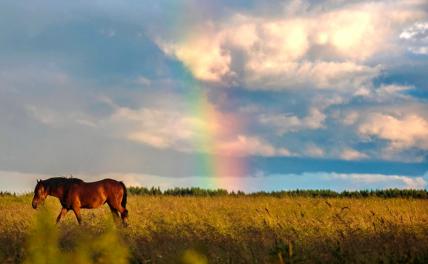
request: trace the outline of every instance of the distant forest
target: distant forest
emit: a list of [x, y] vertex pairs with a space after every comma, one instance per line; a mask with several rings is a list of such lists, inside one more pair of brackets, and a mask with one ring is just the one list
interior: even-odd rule
[[342, 197], [351, 198], [379, 197], [384, 198], [411, 198], [424, 199], [428, 198], [428, 190], [399, 189], [366, 190], [336, 192], [331, 190], [295, 190], [264, 192], [266, 191], [246, 193], [241, 191], [233, 192], [235, 191], [230, 192], [224, 189], [205, 189], [196, 187], [186, 188], [175, 188], [162, 191], [159, 187], [153, 187], [149, 188], [143, 187], [129, 187], [128, 190], [130, 194], [137, 195], [158, 195], [181, 196], [209, 196], [207, 197], [216, 196], [256, 196], [285, 197], [311, 197], [338, 198]]

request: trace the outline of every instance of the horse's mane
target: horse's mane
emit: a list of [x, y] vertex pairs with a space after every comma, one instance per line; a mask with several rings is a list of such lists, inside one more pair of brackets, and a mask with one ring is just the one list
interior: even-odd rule
[[65, 185], [74, 184], [83, 183], [83, 180], [77, 178], [57, 177], [53, 177], [42, 181], [46, 185], [53, 186], [57, 186], [67, 184]]

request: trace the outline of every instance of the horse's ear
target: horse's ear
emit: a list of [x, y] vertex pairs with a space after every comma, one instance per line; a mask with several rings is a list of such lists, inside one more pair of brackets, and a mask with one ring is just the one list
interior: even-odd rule
[[42, 181], [39, 179], [37, 179], [37, 183], [40, 183]]

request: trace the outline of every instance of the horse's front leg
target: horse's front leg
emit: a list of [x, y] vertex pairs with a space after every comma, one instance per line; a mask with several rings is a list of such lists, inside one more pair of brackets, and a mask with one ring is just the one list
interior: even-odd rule
[[76, 217], [79, 224], [79, 226], [82, 222], [82, 219], [80, 213], [80, 207], [73, 207], [73, 211]]
[[63, 216], [64, 217], [68, 210], [67, 209], [63, 207], [60, 212], [56, 220], [57, 225]]

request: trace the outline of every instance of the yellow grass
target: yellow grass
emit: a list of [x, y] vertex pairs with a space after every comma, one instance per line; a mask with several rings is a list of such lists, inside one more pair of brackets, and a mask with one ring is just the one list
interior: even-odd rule
[[103, 254], [103, 250], [115, 250], [116, 246], [126, 245], [122, 253], [106, 258], [87, 255], [82, 263], [116, 263], [115, 258], [135, 263], [332, 263], [350, 262], [355, 263], [371, 263], [375, 262], [392, 263], [428, 263], [428, 200], [366, 198], [362, 199], [336, 198], [305, 198], [301, 197], [287, 198], [261, 197], [183, 197], [161, 196], [130, 196], [128, 200], [129, 218], [129, 228], [109, 228], [111, 220], [110, 212], [107, 207], [100, 209], [83, 211], [84, 226], [79, 227], [72, 212], [68, 213], [60, 226], [51, 228], [49, 223], [54, 223], [60, 208], [59, 203], [55, 198], [48, 198], [46, 206], [52, 214], [47, 216], [47, 225], [41, 226], [36, 213], [31, 207], [31, 196], [2, 196], [0, 200], [0, 263], [17, 263], [31, 259], [35, 251], [43, 251], [43, 247], [35, 249], [31, 246], [43, 232], [58, 232], [59, 251], [64, 253], [65, 258], [80, 254], [81, 245], [105, 240], [104, 234], [111, 234], [106, 243], [99, 242], [102, 246], [90, 249]]

